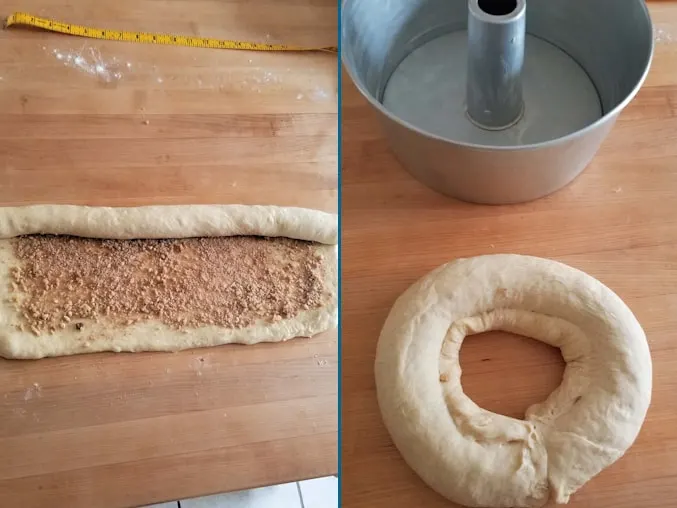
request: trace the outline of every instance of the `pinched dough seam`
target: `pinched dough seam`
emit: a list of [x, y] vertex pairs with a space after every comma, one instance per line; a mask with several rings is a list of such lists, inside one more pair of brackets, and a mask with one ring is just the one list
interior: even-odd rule
[[[477, 424], [461, 411], [456, 411], [454, 406], [447, 404], [445, 398], [445, 405], [458, 431], [466, 438], [480, 444], [489, 444], [505, 442], [509, 445], [519, 446], [523, 453], [519, 454], [519, 462], [515, 472], [526, 466], [535, 467], [532, 457], [533, 446], [531, 440], [541, 444], [541, 451], [545, 456], [546, 471], [545, 480], [534, 484], [531, 490], [536, 493], [543, 493], [547, 491], [549, 499], [555, 498], [558, 503], [566, 502], [572, 492], [576, 491], [580, 486], [570, 485], [566, 493], [551, 483], [549, 452], [545, 438], [533, 422], [548, 423], [567, 413], [572, 408], [588, 389], [591, 383], [588, 364], [586, 361], [584, 371], [576, 374], [587, 381], [580, 389], [581, 394], [574, 398], [572, 404], [565, 406], [556, 406], [557, 412], [550, 412], [544, 417], [518, 421], [529, 424], [530, 430], [527, 437], [513, 438], [505, 435], [497, 436], [487, 436]], [[450, 324], [442, 344], [440, 355], [444, 356], [443, 347], [454, 324], [467, 319], [480, 318], [496, 310], [506, 310], [531, 313], [549, 318], [562, 319], [557, 316], [509, 307], [501, 307], [475, 315], [458, 318]], [[562, 435], [572, 435], [598, 450], [613, 451], [615, 455], [621, 456], [622, 452], [605, 447], [573, 432], [562, 431]], [[579, 360], [591, 352], [587, 351], [578, 357], [566, 362], [567, 368], [571, 362]], [[584, 334], [583, 330], [572, 322], [566, 321], [572, 326], [578, 329]], [[463, 335], [459, 349], [466, 337], [477, 333]], [[492, 331], [504, 331], [498, 327], [481, 333]], [[536, 337], [527, 337], [533, 340], [543, 341]], [[483, 408], [487, 413], [496, 414]], [[406, 346], [408, 350], [413, 341]], [[533, 406], [527, 409], [528, 414]], [[425, 315], [424, 311], [418, 315]], [[463, 391], [463, 396], [468, 397]]]

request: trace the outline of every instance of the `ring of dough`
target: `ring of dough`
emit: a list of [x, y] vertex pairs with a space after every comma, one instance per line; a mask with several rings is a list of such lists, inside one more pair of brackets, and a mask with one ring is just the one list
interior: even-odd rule
[[[417, 282], [400, 297], [390, 312], [379, 339], [375, 368], [378, 400], [384, 423], [404, 459], [430, 487], [454, 502], [473, 507], [538, 507], [552, 499], [561, 504], [592, 477], [621, 457], [635, 440], [646, 415], [651, 395], [652, 365], [645, 334], [631, 311], [615, 293], [591, 276], [561, 263], [533, 257], [510, 255], [493, 255], [455, 261], [439, 268]], [[560, 349], [567, 364], [561, 385], [544, 401], [529, 408], [523, 421], [481, 409], [462, 392], [459, 352], [464, 336], [491, 330], [501, 330], [535, 338]]]

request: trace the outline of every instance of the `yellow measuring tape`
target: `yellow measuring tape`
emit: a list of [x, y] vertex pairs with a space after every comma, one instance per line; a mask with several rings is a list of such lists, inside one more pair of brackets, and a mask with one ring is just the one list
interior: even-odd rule
[[338, 53], [338, 48], [334, 46], [318, 47], [306, 47], [276, 44], [268, 44], [177, 35], [123, 31], [88, 27], [56, 21], [32, 15], [27, 13], [18, 12], [9, 16], [4, 26], [9, 27], [16, 25], [33, 27], [64, 34], [89, 38], [117, 41], [202, 48], [279, 52], [309, 52], [316, 51], [334, 53]]

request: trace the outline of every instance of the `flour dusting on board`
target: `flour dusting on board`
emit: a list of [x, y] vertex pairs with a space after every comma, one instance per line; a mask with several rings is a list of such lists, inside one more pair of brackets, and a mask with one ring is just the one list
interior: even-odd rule
[[288, 92], [290, 88], [295, 88], [293, 97], [297, 100], [308, 100], [322, 102], [338, 99], [338, 94], [334, 89], [316, 84], [308, 83], [299, 90], [297, 77], [291, 67], [284, 69], [272, 69], [260, 66], [255, 58], [246, 59], [250, 66], [243, 79], [236, 72], [221, 74], [216, 77], [203, 74], [198, 75], [174, 76], [165, 74], [155, 65], [127, 61], [123, 58], [102, 54], [101, 50], [85, 43], [78, 49], [64, 49], [42, 46], [43, 51], [65, 67], [75, 70], [106, 85], [114, 85], [127, 77], [134, 76], [137, 81], [145, 76], [158, 86], [182, 86], [193, 87], [198, 90], [214, 90], [223, 93], [231, 90], [246, 91], [253, 93]]
[[27, 412], [25, 409], [21, 408], [13, 408], [12, 411], [13, 414], [19, 417], [23, 417], [22, 418], [26, 416]]
[[242, 85], [254, 92], [261, 93], [263, 88], [272, 88], [272, 86], [281, 84], [283, 80], [281, 76], [269, 71], [256, 67], [255, 72], [251, 73], [242, 81]]
[[84, 46], [77, 51], [71, 50], [63, 50], [55, 49], [51, 50], [52, 55], [65, 66], [77, 70], [102, 82], [107, 83], [115, 83], [123, 78], [123, 69], [131, 69], [131, 63], [127, 62], [120, 62], [116, 57], [108, 59], [103, 57], [98, 49]]
[[329, 92], [323, 88], [317, 86], [312, 90], [312, 95], [315, 99], [320, 100], [325, 100], [329, 98], [330, 96]]
[[41, 397], [41, 387], [38, 383], [34, 383], [33, 385], [26, 389], [23, 398], [24, 401], [28, 401], [32, 399], [37, 397]]
[[675, 35], [672, 34], [670, 27], [666, 26], [661, 27], [660, 25], [655, 25], [653, 30], [654, 32], [654, 41], [658, 43], [671, 43], [675, 41]]

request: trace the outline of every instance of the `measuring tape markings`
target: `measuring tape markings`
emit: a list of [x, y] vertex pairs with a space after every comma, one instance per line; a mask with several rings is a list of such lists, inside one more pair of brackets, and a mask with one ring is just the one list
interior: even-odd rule
[[105, 40], [202, 48], [278, 52], [321, 52], [338, 53], [338, 48], [334, 46], [316, 47], [306, 47], [277, 44], [267, 44], [178, 35], [123, 31], [88, 27], [65, 23], [35, 16], [27, 13], [18, 12], [10, 15], [6, 20], [5, 27], [10, 27], [16, 25], [36, 27], [53, 32], [76, 36]]

